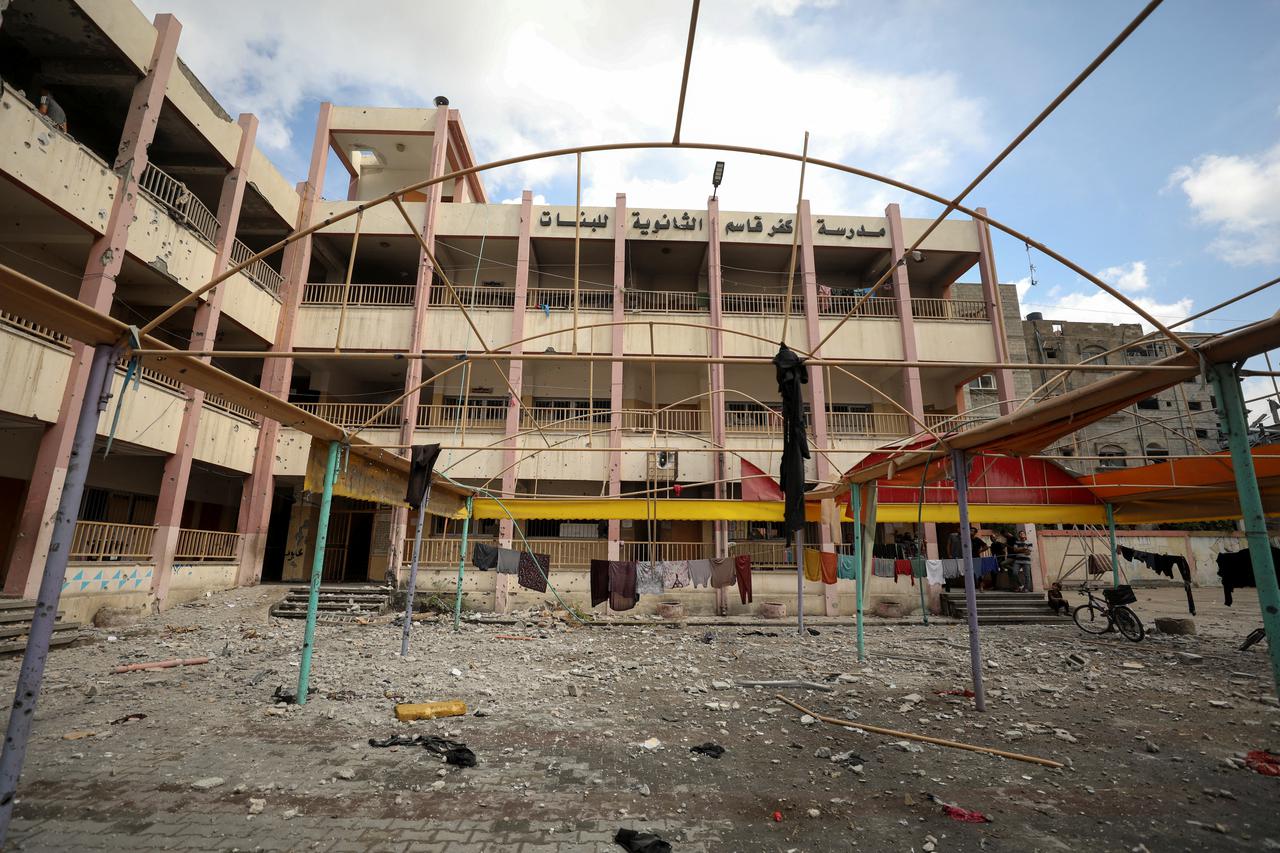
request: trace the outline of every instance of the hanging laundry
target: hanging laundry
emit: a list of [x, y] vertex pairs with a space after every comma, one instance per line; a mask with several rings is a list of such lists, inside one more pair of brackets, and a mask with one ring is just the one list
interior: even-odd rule
[[739, 555], [734, 560], [737, 583], [742, 604], [752, 603], [752, 561], [749, 555]]
[[[1232, 592], [1235, 588], [1256, 587], [1256, 581], [1248, 548], [1234, 552], [1222, 552], [1217, 556], [1218, 574], [1221, 579], [1224, 593], [1224, 605], [1231, 606], [1233, 602]], [[1280, 549], [1271, 547], [1272, 555], [1278, 578], [1280, 580]]]
[[821, 568], [819, 552], [815, 549], [805, 548], [803, 554], [804, 576], [807, 581], [817, 582], [821, 580]]
[[688, 588], [691, 584], [690, 574], [687, 561], [663, 561], [657, 564], [661, 567], [663, 588], [669, 590]]
[[839, 579], [852, 580], [857, 580], [857, 563], [854, 555], [842, 554], [838, 556], [837, 575]]
[[498, 553], [497, 572], [501, 574], [514, 575], [518, 574], [521, 552], [513, 549], [499, 548]]
[[638, 561], [636, 565], [636, 595], [661, 595], [663, 591], [663, 578], [661, 568], [661, 564], [649, 561]]
[[719, 589], [734, 586], [736, 582], [736, 574], [734, 558], [730, 557], [711, 558], [711, 583], [713, 588]]
[[1087, 558], [1087, 573], [1091, 576], [1096, 576], [1105, 574], [1111, 572], [1110, 560], [1101, 555], [1093, 554], [1089, 554]]
[[1118, 553], [1127, 560], [1142, 563], [1155, 572], [1172, 578], [1172, 573], [1167, 565], [1162, 572], [1158, 559], [1160, 555], [1119, 545], [1117, 549]]
[[889, 558], [875, 557], [872, 561], [873, 575], [877, 577], [894, 577], [894, 560]]
[[923, 557], [915, 556], [910, 559], [913, 577], [922, 579], [927, 577], [926, 561]]
[[838, 557], [834, 552], [824, 551], [819, 554], [821, 569], [821, 578], [823, 583], [829, 585], [833, 585], [837, 582], [838, 576]]
[[906, 576], [910, 578], [913, 587], [915, 583], [913, 574], [911, 561], [907, 559], [898, 559], [894, 561], [894, 581], [897, 582], [899, 576]]
[[538, 592], [546, 592], [548, 585], [548, 577], [550, 570], [550, 560], [548, 555], [542, 554], [531, 554], [527, 552], [521, 552], [518, 573], [518, 583], [523, 587]]
[[592, 607], [596, 607], [609, 599], [609, 560], [592, 559], [590, 563], [590, 592]]
[[498, 549], [494, 546], [480, 542], [476, 542], [473, 549], [472, 561], [474, 566], [480, 570], [488, 570], [493, 569], [497, 566], [498, 556]]
[[953, 580], [963, 577], [965, 573], [964, 560], [957, 558], [942, 559], [944, 580]]
[[609, 575], [609, 608], [616, 611], [625, 611], [634, 608], [638, 599], [636, 591], [636, 563], [631, 561], [610, 561], [608, 565]]
[[926, 574], [928, 583], [939, 585], [945, 583], [944, 569], [942, 560], [937, 560], [925, 559]]
[[689, 561], [688, 565], [691, 584], [694, 587], [706, 587], [710, 584], [712, 575], [711, 561], [703, 559]]

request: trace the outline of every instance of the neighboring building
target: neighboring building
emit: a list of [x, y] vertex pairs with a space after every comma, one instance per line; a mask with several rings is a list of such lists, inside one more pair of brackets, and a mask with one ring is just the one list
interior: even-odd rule
[[[574, 306], [574, 207], [489, 202], [481, 173], [407, 196], [408, 223], [389, 205], [353, 217], [233, 276], [200, 309], [182, 311], [158, 330], [172, 344], [227, 350], [301, 350], [298, 359], [213, 358], [216, 365], [347, 428], [386, 446], [441, 441], [447, 448], [438, 468], [501, 495], [622, 495], [680, 483], [684, 497], [739, 496], [739, 457], [774, 473], [779, 445], [775, 373], [770, 365], [585, 360], [582, 355], [773, 356], [779, 339], [806, 350], [834, 328], [865, 290], [929, 222], [901, 217], [897, 205], [871, 216], [755, 211], [721, 211], [715, 198], [702, 207], [634, 208], [620, 192], [613, 206], [583, 209], [578, 304]], [[152, 24], [133, 6], [105, 0], [14, 0], [0, 26], [0, 261], [131, 324], [144, 322], [216, 274], [290, 232], [407, 184], [475, 164], [460, 112], [442, 99], [428, 109], [321, 106], [308, 180], [292, 188], [254, 144], [255, 117], [230, 119], [175, 55], [180, 26], [165, 15]], [[94, 459], [73, 548], [65, 608], [82, 618], [107, 597], [117, 606], [139, 606], [260, 579], [301, 579], [309, 566], [316, 500], [301, 489], [310, 438], [144, 370], [141, 387], [126, 396], [110, 457]], [[984, 406], [971, 417], [994, 416], [1030, 391], [1028, 376], [981, 366], [1026, 359], [1015, 289], [998, 281], [986, 227], [954, 218], [938, 227], [917, 254], [822, 347], [823, 356], [883, 361], [882, 365], [810, 370], [813, 452], [808, 479], [831, 482], [868, 450], [928, 427], [966, 421], [966, 387], [984, 373], [1006, 403]], [[39, 581], [71, 433], [65, 401], [85, 386], [86, 365], [62, 337], [14, 315], [0, 317], [0, 433], [8, 448], [0, 475], [0, 548], [6, 556], [5, 592], [31, 597]], [[563, 588], [576, 595], [589, 558], [752, 553], [762, 568], [784, 565], [782, 545], [769, 525], [580, 520], [528, 522], [524, 533], [561, 568], [578, 572]], [[329, 530], [326, 581], [379, 581], [398, 574], [409, 532], [404, 512], [338, 498]], [[457, 542], [437, 536], [426, 543], [426, 587], [456, 572]], [[478, 360], [415, 392], [420, 383], [486, 346], [534, 357], [509, 363]], [[479, 606], [510, 606], [504, 581], [490, 574], [467, 580]], [[69, 135], [41, 119], [33, 96], [44, 85], [68, 113]], [[363, 361], [333, 357], [337, 342], [345, 350], [422, 351], [425, 359]], [[815, 587], [810, 608], [849, 611], [852, 590]], [[318, 194], [335, 162], [348, 173], [347, 198], [326, 200]], [[757, 581], [757, 594], [795, 594], [790, 571]], [[472, 537], [511, 542], [512, 524], [480, 521]], [[785, 304], [793, 233], [798, 243], [793, 299]], [[484, 340], [477, 339], [444, 283], [447, 275]], [[434, 533], [455, 537], [458, 525], [437, 520]], [[814, 525], [810, 541], [825, 543], [829, 527]], [[519, 448], [551, 447], [521, 461]], [[122, 174], [138, 184], [120, 193]], [[406, 401], [377, 414], [408, 390]]]
[[[1199, 375], [1077, 431], [1045, 452], [1073, 458], [1062, 463], [1077, 473], [1090, 473], [1102, 469], [1141, 466], [1169, 457], [1215, 452], [1220, 449], [1216, 403], [1209, 381]], [[1101, 353], [1118, 350], [1096, 361], [1102, 364], [1144, 364], [1174, 354], [1176, 347], [1164, 341], [1141, 341], [1145, 330], [1138, 324], [1118, 324], [1046, 320], [1039, 312], [1028, 314], [1022, 325], [1028, 361], [1035, 364], [1060, 365], [1082, 362]], [[1058, 394], [1112, 374], [1104, 373], [1072, 373], [1055, 388]], [[1029, 372], [1037, 387], [1052, 379], [1056, 371], [1049, 367]], [[1205, 336], [1192, 333], [1181, 333], [1191, 343]], [[970, 393], [975, 400], [987, 391], [971, 387]]]

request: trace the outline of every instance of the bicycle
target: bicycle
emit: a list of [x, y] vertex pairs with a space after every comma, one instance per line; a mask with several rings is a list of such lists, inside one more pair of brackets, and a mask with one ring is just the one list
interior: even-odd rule
[[1135, 642], [1143, 641], [1145, 630], [1140, 618], [1126, 605], [1137, 601], [1130, 585], [1102, 589], [1104, 601], [1097, 598], [1087, 584], [1083, 584], [1078, 590], [1088, 597], [1088, 603], [1077, 606], [1072, 613], [1073, 622], [1085, 633], [1100, 635], [1117, 628], [1125, 638]]

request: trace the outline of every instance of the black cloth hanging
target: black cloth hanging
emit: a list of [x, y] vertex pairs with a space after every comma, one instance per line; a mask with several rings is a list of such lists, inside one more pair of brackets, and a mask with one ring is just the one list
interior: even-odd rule
[[419, 508], [427, 493], [436, 461], [441, 451], [440, 444], [415, 445], [412, 450], [406, 497], [406, 502], [415, 510]]
[[779, 481], [784, 493], [784, 527], [787, 545], [792, 543], [794, 532], [803, 529], [805, 522], [805, 499], [804, 460], [810, 458], [806, 435], [806, 428], [801, 385], [809, 382], [804, 360], [783, 344], [773, 360], [782, 407], [783, 450], [781, 460]]
[[[1224, 604], [1230, 607], [1233, 603], [1233, 590], [1245, 587], [1257, 587], [1249, 550], [1247, 548], [1240, 551], [1219, 553], [1216, 559], [1218, 566], [1218, 574], [1221, 579], [1224, 593]], [[1280, 549], [1272, 546], [1272, 556], [1278, 580], [1280, 580]]]

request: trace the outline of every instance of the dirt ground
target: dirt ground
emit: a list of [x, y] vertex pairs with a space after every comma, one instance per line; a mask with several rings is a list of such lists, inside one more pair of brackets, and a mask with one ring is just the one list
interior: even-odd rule
[[[411, 656], [400, 659], [397, 625], [320, 626], [313, 683], [318, 692], [302, 708], [273, 701], [275, 687], [296, 688], [302, 623], [267, 616], [282, 587], [262, 587], [216, 595], [123, 629], [87, 631], [81, 644], [52, 654], [20, 791], [10, 850], [621, 850], [610, 841], [621, 827], [656, 832], [680, 851], [968, 851], [1280, 850], [1280, 780], [1238, 766], [1246, 750], [1280, 747], [1280, 716], [1263, 643], [1242, 654], [1234, 646], [1260, 622], [1255, 595], [1243, 590], [1229, 611], [1216, 590], [1198, 590], [1197, 636], [1153, 635], [1137, 646], [1117, 637], [1085, 638], [1072, 624], [990, 628], [983, 632], [986, 713], [964, 697], [939, 693], [970, 686], [966, 627], [867, 622], [868, 664], [857, 664], [852, 628], [819, 623], [817, 636], [797, 637], [792, 626], [570, 627], [557, 619], [530, 617], [512, 625], [430, 622], [415, 629]], [[777, 692], [825, 715], [1050, 758], [1068, 765], [1058, 769], [825, 725], [774, 700]], [[439, 735], [468, 744], [478, 766], [457, 769], [420, 746], [373, 748], [367, 741], [400, 732]], [[468, 716], [408, 724], [395, 722], [392, 696], [417, 701], [457, 698], [468, 703]], [[1186, 615], [1181, 589], [1139, 590], [1141, 616]], [[113, 675], [118, 664], [200, 655], [214, 658], [207, 666]], [[748, 680], [805, 679], [828, 690], [739, 688]], [[990, 823], [955, 822], [931, 797], [988, 815]], [[710, 741], [727, 749], [719, 760], [693, 754], [689, 748]], [[19, 660], [0, 661], [6, 685], [14, 683]], [[146, 719], [113, 723], [131, 713]]]

